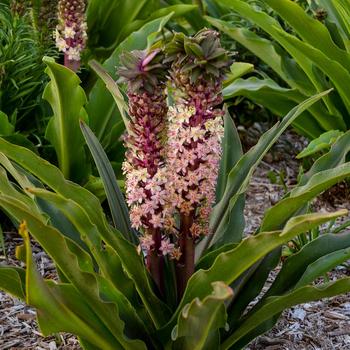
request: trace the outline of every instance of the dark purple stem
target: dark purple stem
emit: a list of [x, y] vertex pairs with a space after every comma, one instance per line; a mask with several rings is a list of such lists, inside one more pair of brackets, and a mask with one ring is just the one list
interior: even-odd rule
[[186, 216], [181, 214], [181, 222], [179, 244], [182, 254], [178, 262], [176, 267], [177, 283], [177, 289], [178, 299], [180, 300], [183, 295], [187, 285], [187, 282], [194, 272], [195, 244], [190, 232], [190, 229], [193, 223], [193, 215]]
[[161, 243], [161, 234], [159, 230], [155, 229], [149, 229], [147, 234], [152, 234], [153, 241], [155, 242], [153, 249], [149, 253], [147, 257], [147, 266], [150, 273], [160, 292], [163, 296], [164, 290], [164, 260], [162, 255], [160, 251]]

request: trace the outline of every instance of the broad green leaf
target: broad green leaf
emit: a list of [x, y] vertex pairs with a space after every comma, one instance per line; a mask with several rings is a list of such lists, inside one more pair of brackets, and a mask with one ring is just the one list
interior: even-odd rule
[[338, 47], [333, 41], [326, 27], [318, 20], [308, 15], [300, 5], [290, 0], [265, 0], [265, 2], [279, 14], [295, 31], [303, 40], [322, 52], [327, 53], [327, 56], [332, 60], [336, 61], [342, 65], [348, 70], [350, 70], [350, 54]]
[[[0, 152], [2, 152], [10, 159], [14, 160], [25, 169], [33, 174], [46, 185], [54, 190], [63, 197], [72, 200], [80, 205], [85, 211], [91, 220], [98, 229], [106, 243], [108, 243], [119, 255], [124, 267], [128, 274], [135, 282], [138, 292], [150, 311], [155, 324], [159, 327], [166, 322], [169, 316], [167, 308], [154, 293], [150, 285], [149, 277], [146, 272], [141, 258], [138, 254], [135, 246], [124, 239], [120, 232], [111, 228], [108, 224], [98, 199], [87, 190], [65, 179], [59, 169], [37, 156], [32, 152], [22, 147], [16, 146], [9, 143], [0, 138]], [[154, 309], [154, 305], [158, 305], [158, 309]]]
[[[289, 89], [281, 87], [271, 79], [259, 79], [255, 77], [251, 77], [247, 79], [238, 79], [223, 89], [223, 95], [226, 100], [237, 96], [244, 96], [264, 106], [279, 116], [283, 116], [298, 104], [305, 100], [306, 97], [296, 90]], [[301, 114], [292, 124], [303, 134], [313, 138], [317, 137], [329, 128], [336, 128], [337, 124], [333, 120], [332, 115], [323, 107], [321, 102], [317, 102]]]
[[126, 130], [129, 130], [129, 120], [127, 114], [129, 113], [127, 104], [118, 86], [117, 82], [115, 82], [103, 67], [97, 61], [93, 60], [89, 62], [90, 66], [105, 84], [107, 89], [111, 94], [118, 108], [120, 114], [124, 123]]
[[27, 190], [28, 188], [36, 186], [45, 187], [38, 180], [33, 178], [29, 179], [29, 174], [24, 171], [21, 167], [11, 162], [4, 154], [0, 153], [0, 162], [18, 183], [25, 194], [15, 189], [15, 187], [11, 185], [3, 168], [0, 168], [0, 193], [8, 195], [20, 201], [39, 218], [44, 222], [48, 222], [48, 221], [65, 235], [73, 240], [83, 248], [85, 251], [87, 247], [81, 239], [78, 233], [67, 219], [57, 208], [42, 200], [38, 200], [34, 201], [33, 197]]
[[9, 266], [0, 265], [0, 290], [3, 290], [9, 293], [15, 297], [25, 301], [25, 271], [21, 268]]
[[222, 141], [222, 145], [223, 153], [221, 158], [220, 169], [216, 188], [217, 200], [220, 200], [224, 193], [227, 181], [227, 177], [230, 171], [243, 155], [243, 151], [238, 132], [234, 123], [233, 119], [230, 114], [228, 110], [227, 106], [225, 106], [224, 111], [224, 137]]
[[350, 278], [344, 278], [332, 283], [327, 284], [320, 286], [305, 286], [282, 296], [268, 298], [260, 309], [245, 320], [237, 330], [221, 344], [220, 350], [229, 349], [233, 347], [236, 349], [242, 349], [247, 342], [236, 345], [243, 337], [273, 316], [279, 313], [283, 310], [292, 306], [299, 304], [321, 299], [322, 298], [331, 297], [335, 295], [342, 294], [350, 291]]
[[200, 259], [197, 263], [196, 266], [196, 270], [200, 270], [201, 269], [206, 270], [210, 268], [214, 262], [217, 256], [223, 252], [226, 252], [235, 248], [238, 244], [239, 243], [231, 243], [223, 245], [219, 248], [209, 252], [202, 257]]
[[316, 139], [312, 140], [306, 148], [295, 157], [299, 159], [307, 157], [311, 155], [313, 155], [320, 151], [329, 149], [336, 141], [339, 137], [343, 135], [344, 133], [338, 130], [331, 130], [321, 135]]
[[348, 21], [349, 15], [349, 10], [348, 8], [350, 4], [348, 0], [342, 1], [344, 0], [335, 0], [331, 1], [327, 0], [317, 0], [320, 4], [327, 12], [327, 17], [335, 24], [338, 31], [343, 38], [344, 44], [346, 47], [350, 47], [348, 43], [350, 39], [350, 29]]
[[350, 246], [350, 235], [349, 231], [344, 233], [334, 234], [326, 234], [321, 236], [307, 244], [297, 253], [287, 258], [283, 265], [281, 270], [270, 288], [266, 294], [266, 297], [271, 296], [280, 295], [294, 288], [295, 285], [301, 278], [310, 264], [312, 264], [319, 259], [333, 252], [347, 248]]
[[[60, 170], [48, 162], [34, 154], [34, 153], [25, 148], [11, 144], [0, 138], [0, 152], [4, 154], [9, 159], [15, 162], [24, 169], [32, 174], [40, 180], [44, 184], [56, 191], [65, 197], [73, 200], [83, 206], [90, 218], [98, 227], [100, 231], [109, 226], [99, 201], [95, 196], [85, 189], [76, 184], [66, 180]], [[34, 186], [30, 183], [25, 187], [32, 187]]]
[[[253, 7], [245, 2], [238, 0], [220, 0], [220, 2], [230, 6], [242, 16], [252, 21], [273, 37], [294, 59], [310, 80], [315, 87], [318, 93], [332, 86], [327, 83], [325, 75], [328, 75], [345, 103], [349, 108], [348, 99], [345, 92], [346, 87], [349, 83], [350, 75], [344, 67], [336, 61], [329, 59], [324, 52], [300, 40], [296, 37], [284, 31], [276, 19], [263, 12], [257, 10]], [[330, 113], [334, 115], [333, 119], [338, 123], [336, 129], [346, 129], [343, 117], [334, 104], [330, 96], [324, 96], [323, 100], [327, 107]], [[316, 71], [315, 66], [320, 68], [321, 71]]]
[[236, 328], [240, 321], [240, 319], [245, 311], [247, 306], [261, 293], [262, 289], [265, 285], [270, 272], [277, 266], [280, 261], [281, 252], [281, 248], [278, 247], [267, 255], [253, 267], [252, 265], [252, 273], [248, 270], [243, 277], [247, 274], [247, 278], [242, 278], [242, 282], [235, 288], [233, 286], [234, 296], [233, 301], [230, 305], [228, 311], [228, 323], [231, 330]]
[[44, 91], [43, 98], [50, 103], [53, 113], [46, 130], [46, 137], [54, 147], [57, 155], [59, 167], [66, 178], [78, 181], [83, 181], [87, 176], [89, 168], [84, 148], [84, 140], [81, 134], [79, 126], [79, 119], [87, 120], [87, 116], [84, 107], [87, 101], [84, 91], [80, 85], [80, 81], [77, 75], [69, 69], [56, 63], [53, 58], [48, 57], [44, 57], [43, 61], [47, 66], [45, 72], [50, 76], [50, 81], [47, 85]]
[[178, 17], [181, 17], [187, 14], [190, 15], [189, 13], [197, 9], [197, 5], [185, 4], [179, 4], [177, 5], [169, 6], [159, 9], [154, 12], [146, 19], [141, 19], [131, 22], [128, 26], [124, 27], [124, 29], [121, 36], [124, 38], [140, 28], [144, 25], [151, 21], [160, 17], [166, 16], [172, 13], [172, 18], [174, 19]]
[[350, 258], [350, 248], [346, 248], [336, 251], [335, 251], [321, 257], [317, 260], [308, 266], [304, 273], [298, 282], [293, 289], [297, 289], [301, 287], [311, 283], [319, 277], [325, 274], [342, 263]]
[[347, 213], [346, 209], [334, 213], [312, 214], [302, 215], [291, 219], [282, 231], [267, 232], [245, 238], [237, 247], [229, 251], [219, 254], [211, 267], [207, 270], [200, 270], [194, 273], [189, 281], [183, 297], [177, 310], [168, 324], [161, 330], [161, 334], [168, 332], [173, 325], [181, 309], [188, 303], [197, 297], [202, 299], [211, 293], [210, 284], [216, 281], [221, 281], [228, 285], [230, 285], [248, 269], [270, 252], [299, 234], [307, 231], [324, 223]]
[[275, 230], [281, 228], [288, 219], [297, 213], [299, 209], [303, 207], [307, 203], [325, 190], [350, 176], [350, 162], [349, 162], [332, 169], [321, 171], [312, 176], [305, 185], [296, 187], [291, 191], [290, 196], [280, 201], [274, 206], [267, 210], [261, 225], [260, 231], [266, 231]]
[[[39, 189], [31, 189], [31, 192], [40, 198], [42, 198], [55, 205], [65, 214], [74, 225], [86, 242], [105, 276], [115, 283], [116, 288], [126, 295], [131, 302], [137, 303], [134, 296], [124, 288], [129, 288], [129, 281], [121, 270], [119, 275], [115, 276], [116, 271], [112, 271], [109, 263], [114, 255], [117, 253], [127, 274], [132, 280], [151, 318], [158, 327], [162, 323], [167, 320], [167, 307], [153, 293], [151, 287], [142, 258], [136, 253], [136, 247], [121, 238], [119, 234], [115, 235], [115, 238], [109, 239], [113, 242], [118, 242], [112, 246], [115, 250], [107, 246], [103, 250], [98, 248], [101, 244], [96, 226], [92, 223], [83, 208], [74, 202], [56, 194], [51, 192]], [[128, 300], [121, 299], [122, 304], [129, 304]], [[154, 305], [158, 305], [158, 309], [154, 309]]]
[[14, 126], [9, 122], [8, 117], [4, 112], [0, 111], [0, 135], [3, 136], [7, 136], [13, 134], [14, 130]]
[[245, 47], [269, 66], [273, 70], [290, 86], [294, 89], [300, 90], [303, 94], [307, 95], [317, 93], [313, 85], [303, 70], [296, 64], [294, 60], [289, 57], [277, 43], [265, 38], [263, 38], [257, 34], [245, 28], [238, 28], [228, 22], [210, 17], [205, 17], [209, 23], [235, 40]]
[[137, 241], [137, 237], [135, 232], [131, 227], [131, 225], [128, 210], [122, 193], [117, 183], [113, 169], [103, 149], [98, 140], [87, 125], [85, 123], [81, 122], [80, 126], [87, 144], [89, 148], [98, 170], [104, 186], [114, 225], [124, 236], [127, 239], [131, 242], [136, 243]]
[[[185, 305], [179, 315], [177, 324], [172, 333], [172, 339], [175, 343], [173, 346], [174, 349], [189, 350], [208, 350], [218, 348], [220, 343], [220, 338], [218, 332], [219, 329], [224, 327], [226, 323], [227, 313], [226, 315], [225, 301], [232, 297], [232, 290], [222, 282], [213, 282], [212, 285], [213, 289], [213, 293], [202, 300], [198, 298], [193, 299], [189, 304]], [[211, 338], [216, 338], [216, 342], [214, 344]]]
[[67, 331], [84, 337], [97, 346], [112, 350], [114, 342], [118, 348], [122, 349], [121, 345], [118, 341], [103, 325], [103, 324], [89, 308], [85, 303], [84, 298], [72, 285], [58, 285], [54, 283], [45, 283], [41, 276], [36, 270], [32, 257], [29, 235], [26, 229], [19, 230], [23, 238], [26, 249], [26, 263], [27, 267], [26, 274], [26, 302], [31, 305], [37, 308], [38, 319], [40, 327], [44, 334], [48, 335], [58, 331]]
[[234, 62], [230, 67], [230, 71], [227, 75], [226, 79], [224, 81], [224, 86], [226, 86], [231, 83], [235, 80], [245, 75], [254, 71], [254, 65], [249, 63], [241, 62]]
[[[100, 295], [101, 292], [97, 277], [91, 265], [91, 258], [78, 246], [68, 239], [63, 236], [58, 230], [40, 221], [16, 201], [6, 195], [0, 195], [0, 206], [6, 210], [19, 220], [25, 221], [29, 231], [53, 260], [58, 268], [62, 271], [73, 286], [83, 295], [87, 303], [94, 311], [96, 315], [113, 336], [117, 342], [121, 344], [121, 348], [130, 349], [145, 349], [144, 343], [138, 340], [129, 340], [124, 335], [124, 323], [120, 318], [117, 305], [114, 303], [104, 301]], [[27, 250], [27, 259], [32, 254], [28, 254], [29, 242], [28, 237]], [[28, 295], [29, 291], [27, 289], [27, 298], [29, 303], [33, 303]], [[44, 296], [38, 296], [35, 301], [39, 302]], [[27, 287], [32, 288], [28, 282]], [[82, 266], [84, 259], [86, 264]]]
[[[123, 320], [129, 320], [134, 332], [138, 331], [140, 335], [146, 333], [131, 304], [131, 302], [137, 305], [138, 300], [134, 293], [134, 289], [130, 287], [130, 281], [123, 271], [122, 267], [116, 266], [119, 262], [119, 257], [113, 249], [107, 245], [102, 249], [98, 249], [101, 244], [100, 235], [95, 226], [90, 220], [85, 211], [76, 203], [52, 192], [41, 189], [30, 189], [30, 191], [38, 197], [41, 198], [54, 205], [63, 212], [72, 223], [81, 235], [84, 240], [89, 247], [92, 254], [101, 270], [101, 272], [108, 280], [99, 279], [99, 285], [106, 286], [102, 294], [111, 296], [110, 300], [116, 302], [120, 311], [120, 315]], [[119, 292], [115, 291], [108, 286], [107, 280], [113, 283]]]
[[[347, 87], [350, 81], [350, 74], [346, 68], [336, 61], [330, 59], [327, 54], [315, 48], [309, 44], [303, 42], [296, 37], [278, 28], [277, 27], [274, 36], [276, 40], [280, 41], [290, 53], [292, 55], [301, 54], [306, 58], [313, 62], [313, 64], [326, 74], [335, 86], [345, 105], [349, 113], [350, 110], [350, 98], [347, 93]], [[332, 113], [339, 123], [339, 128], [344, 130], [344, 122], [342, 123], [341, 115], [340, 117], [331, 105], [331, 102], [325, 99], [325, 102]]]
[[262, 136], [259, 140], [256, 146], [249, 150], [237, 163], [233, 169], [229, 172], [226, 188], [223, 197], [214, 208], [211, 218], [211, 229], [214, 234], [226, 225], [229, 220], [231, 211], [234, 207], [240, 195], [245, 192], [249, 183], [250, 179], [256, 168], [264, 156], [279, 137], [285, 130], [301, 113], [318, 100], [328, 93], [328, 91], [310, 98], [300, 104], [292, 110], [279, 122]]
[[305, 185], [310, 178], [318, 172], [334, 168], [346, 162], [346, 157], [350, 150], [350, 131], [347, 131], [344, 135], [339, 137], [339, 138], [336, 142], [331, 148], [329, 152], [317, 159], [308, 172], [303, 175], [299, 181], [298, 186]]
[[132, 0], [128, 1], [116, 0], [92, 0], [88, 2], [87, 12], [87, 22], [89, 30], [89, 43], [90, 48], [98, 48], [102, 47], [108, 49], [108, 51], [113, 50], [113, 47], [120, 41], [123, 28], [140, 16], [144, 10], [145, 11], [144, 16], [147, 17], [147, 13], [152, 10], [154, 10], [154, 2], [145, 0]]

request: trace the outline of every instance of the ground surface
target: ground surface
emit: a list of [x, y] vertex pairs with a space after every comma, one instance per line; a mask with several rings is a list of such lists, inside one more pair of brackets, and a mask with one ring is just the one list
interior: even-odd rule
[[[301, 305], [285, 311], [277, 325], [267, 334], [258, 338], [248, 346], [246, 350], [274, 350], [315, 349], [329, 350], [333, 349], [350, 350], [350, 294]], [[255, 174], [247, 193], [246, 220], [246, 234], [251, 233], [258, 227], [262, 216], [266, 209], [276, 202], [284, 194], [284, 186], [280, 184], [272, 184], [270, 178], [272, 172], [278, 174], [284, 172], [284, 183], [286, 187], [294, 186], [299, 169], [299, 163], [294, 160], [295, 153], [293, 149], [302, 149], [305, 141], [291, 132], [287, 132], [264, 160]], [[76, 339], [68, 335], [61, 335], [57, 338], [43, 338], [37, 328], [35, 320], [35, 312], [21, 303], [5, 294], [0, 292], [0, 350], [39, 349], [62, 349], [71, 350], [80, 349]], [[340, 186], [327, 193], [314, 203], [315, 209], [333, 211], [338, 208], [350, 208], [349, 196], [346, 189]], [[38, 248], [34, 248], [35, 256], [42, 273], [46, 275], [53, 273], [53, 266]], [[15, 246], [21, 240], [12, 234], [6, 234], [6, 241], [9, 263], [18, 263], [13, 259]], [[329, 278], [333, 279], [350, 273], [347, 267], [340, 266], [329, 274]], [[243, 137], [247, 139], [249, 135], [244, 135], [245, 131], [243, 130]], [[4, 261], [0, 254], [0, 262]]]

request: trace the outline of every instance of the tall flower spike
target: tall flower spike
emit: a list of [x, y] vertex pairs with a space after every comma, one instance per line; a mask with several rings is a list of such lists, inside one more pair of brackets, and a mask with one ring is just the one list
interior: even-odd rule
[[158, 286], [162, 290], [162, 256], [170, 253], [173, 246], [161, 233], [164, 223], [166, 193], [165, 189], [166, 181], [166, 170], [164, 166], [164, 143], [165, 119], [167, 112], [165, 89], [165, 69], [162, 61], [164, 56], [158, 49], [150, 52], [142, 51], [125, 52], [121, 57], [122, 67], [118, 70], [122, 81], [128, 82], [129, 112], [130, 116], [129, 133], [125, 137], [126, 159], [123, 165], [123, 170], [126, 175], [126, 192], [128, 204], [131, 208], [130, 215], [133, 227], [142, 231], [143, 235], [140, 240], [142, 249], [147, 251], [147, 265]]
[[82, 50], [85, 48], [87, 36], [86, 32], [87, 28], [85, 17], [86, 0], [59, 0], [58, 7], [58, 22], [55, 33], [56, 46], [60, 51], [64, 52], [65, 58], [65, 65], [75, 71], [79, 70]]
[[215, 190], [221, 153], [221, 141], [223, 134], [222, 110], [216, 107], [222, 102], [221, 88], [224, 75], [230, 63], [227, 53], [220, 45], [219, 34], [212, 30], [204, 29], [191, 39], [181, 34], [176, 34], [167, 47], [168, 61], [172, 62], [170, 74], [173, 87], [174, 106], [169, 108], [169, 117], [167, 153], [167, 162], [169, 170], [169, 182], [168, 190], [172, 206], [180, 215], [180, 233], [178, 244], [181, 254], [177, 265], [178, 269], [178, 288], [181, 295], [194, 269], [194, 243], [200, 237], [209, 233], [209, 217], [215, 198]]

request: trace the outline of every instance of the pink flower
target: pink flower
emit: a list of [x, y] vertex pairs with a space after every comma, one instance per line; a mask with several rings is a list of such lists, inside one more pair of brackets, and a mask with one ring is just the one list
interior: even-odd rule
[[160, 250], [164, 256], [168, 254], [172, 254], [172, 253], [174, 249], [174, 244], [170, 242], [169, 238], [166, 238], [162, 240]]
[[152, 218], [149, 222], [152, 224], [153, 228], [161, 228], [163, 223], [163, 219], [162, 219], [161, 215], [157, 214], [153, 214], [152, 217]]
[[140, 238], [140, 244], [142, 249], [146, 251], [150, 251], [154, 243], [153, 239], [151, 235], [145, 235]]

